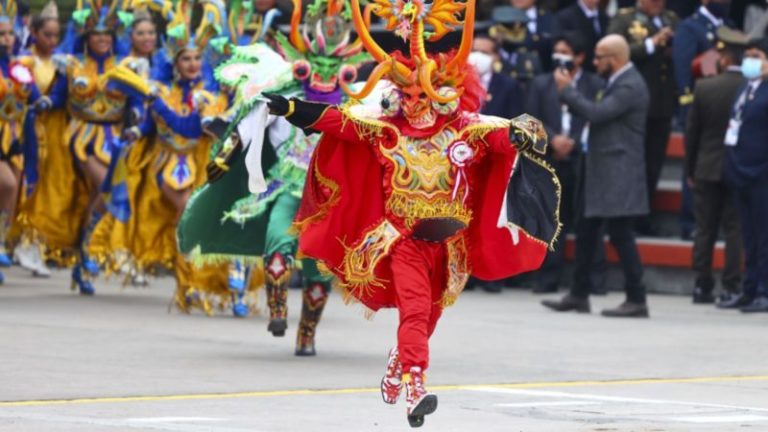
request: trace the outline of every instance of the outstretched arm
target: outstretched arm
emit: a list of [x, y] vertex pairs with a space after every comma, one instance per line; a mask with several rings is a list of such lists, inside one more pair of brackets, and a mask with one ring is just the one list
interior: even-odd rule
[[271, 114], [285, 117], [291, 124], [302, 129], [308, 134], [315, 132], [320, 132], [347, 142], [364, 143], [368, 142], [356, 128], [353, 120], [349, 118], [338, 108], [328, 104], [308, 102], [296, 98], [288, 99], [276, 94], [265, 93], [264, 96], [270, 100], [267, 105]]

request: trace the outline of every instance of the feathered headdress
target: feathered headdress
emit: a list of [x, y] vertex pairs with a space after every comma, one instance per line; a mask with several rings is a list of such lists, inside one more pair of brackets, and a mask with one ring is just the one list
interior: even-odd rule
[[290, 32], [288, 37], [280, 33], [275, 36], [278, 45], [278, 49], [285, 59], [293, 63], [294, 78], [308, 84], [313, 91], [328, 92], [335, 91], [341, 85], [350, 84], [356, 80], [357, 70], [361, 63], [370, 60], [370, 56], [363, 51], [363, 44], [359, 39], [353, 40], [351, 20], [352, 14], [349, 3], [343, 0], [316, 0], [308, 7], [302, 23], [302, 0], [293, 0], [294, 9], [292, 14]]
[[198, 2], [203, 8], [201, 20], [196, 29], [192, 27], [191, 19], [195, 2], [188, 0], [180, 0], [173, 2], [166, 0], [135, 0], [133, 6], [137, 8], [147, 8], [157, 12], [167, 21], [165, 47], [168, 57], [174, 60], [183, 50], [194, 49], [204, 50], [218, 36], [226, 34], [225, 24], [227, 20], [226, 6], [223, 0], [202, 0]]
[[0, 2], [0, 22], [10, 23], [14, 23], [16, 19], [17, 11], [17, 5], [15, 0], [4, 0]]
[[234, 0], [229, 3], [229, 20], [228, 24], [231, 40], [234, 45], [245, 45], [257, 42], [262, 40], [272, 26], [275, 21], [282, 13], [276, 8], [271, 9], [264, 14], [260, 14], [254, 10], [254, 2], [250, 0]]
[[[465, 4], [454, 0], [435, 0], [429, 4], [423, 0], [376, 0], [366, 8], [366, 12], [370, 10], [386, 22], [386, 28], [409, 42], [409, 66], [384, 51], [374, 40], [369, 32], [366, 20], [360, 9], [359, 0], [351, 0], [354, 26], [365, 48], [379, 64], [373, 71], [368, 81], [359, 93], [354, 93], [345, 86], [345, 91], [354, 99], [363, 99], [372, 92], [377, 82], [386, 77], [400, 88], [418, 85], [431, 100], [440, 103], [449, 103], [461, 96], [466, 64], [473, 45], [473, 30], [475, 15], [475, 0], [467, 0]], [[425, 47], [425, 41], [435, 42], [459, 26], [463, 26], [460, 46], [453, 54], [442, 53], [436, 56], [428, 56]], [[442, 87], [452, 87], [456, 92], [437, 91]], [[432, 26], [432, 31], [425, 31], [425, 24]], [[459, 18], [463, 10], [464, 14], [463, 25]]]
[[117, 32], [121, 27], [120, 12], [124, 12], [128, 2], [117, 0], [108, 1], [104, 0], [90, 0], [88, 1], [78, 0], [76, 4], [76, 8], [72, 15], [73, 20], [78, 33], [83, 34], [91, 32]]

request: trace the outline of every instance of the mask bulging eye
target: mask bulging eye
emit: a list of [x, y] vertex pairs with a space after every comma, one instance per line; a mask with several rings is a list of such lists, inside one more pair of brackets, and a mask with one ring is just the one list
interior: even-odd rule
[[309, 62], [305, 60], [298, 60], [293, 63], [293, 72], [294, 78], [300, 81], [304, 81], [310, 78], [311, 70], [311, 66]]
[[401, 96], [397, 90], [391, 89], [383, 92], [380, 104], [383, 116], [392, 117], [397, 115], [400, 111]]
[[354, 82], [357, 78], [357, 67], [350, 65], [345, 65], [340, 68], [339, 74], [339, 78], [340, 82], [347, 84]]
[[[441, 103], [436, 101], [432, 101], [432, 106], [435, 111], [441, 115], [449, 115], [454, 113], [457, 111], [459, 104], [459, 99], [457, 98], [447, 103]], [[439, 96], [446, 97], [452, 97], [457, 94], [456, 90], [450, 87], [444, 86], [439, 88], [437, 92]]]

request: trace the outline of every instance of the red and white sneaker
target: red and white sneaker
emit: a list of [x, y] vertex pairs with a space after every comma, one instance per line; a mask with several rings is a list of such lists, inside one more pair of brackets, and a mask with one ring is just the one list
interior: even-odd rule
[[428, 392], [424, 387], [425, 376], [420, 367], [411, 367], [408, 373], [403, 374], [403, 379], [406, 389], [407, 415], [409, 423], [411, 427], [421, 427], [424, 423], [424, 416], [434, 413], [437, 408], [437, 396]]
[[403, 387], [402, 378], [402, 366], [399, 360], [399, 353], [397, 347], [393, 347], [390, 351], [387, 364], [386, 372], [381, 382], [381, 392], [384, 402], [388, 404], [396, 404]]

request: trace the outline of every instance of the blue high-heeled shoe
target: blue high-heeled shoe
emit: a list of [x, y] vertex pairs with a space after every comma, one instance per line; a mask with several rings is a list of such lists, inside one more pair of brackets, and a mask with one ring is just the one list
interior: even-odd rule
[[236, 317], [246, 317], [249, 313], [249, 308], [245, 301], [245, 297], [247, 273], [247, 268], [238, 261], [235, 261], [230, 267], [228, 278], [228, 286], [232, 295], [233, 302], [232, 307], [233, 315]]
[[90, 280], [83, 278], [81, 265], [77, 265], [73, 270], [72, 275], [72, 289], [78, 288], [80, 295], [91, 296], [95, 294], [95, 289], [93, 285]]
[[4, 252], [0, 253], [0, 267], [11, 267], [12, 265], [12, 261], [8, 255]]

